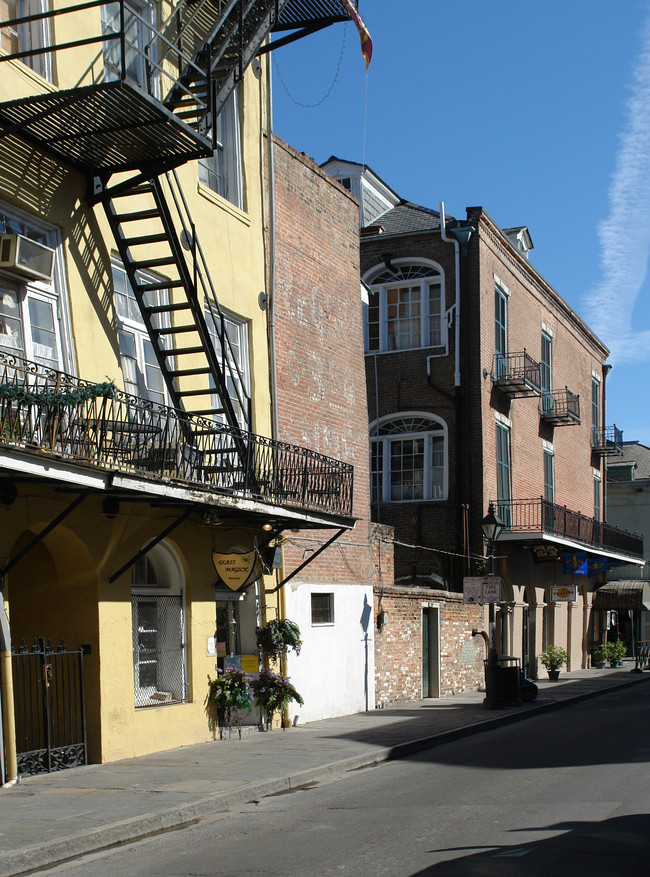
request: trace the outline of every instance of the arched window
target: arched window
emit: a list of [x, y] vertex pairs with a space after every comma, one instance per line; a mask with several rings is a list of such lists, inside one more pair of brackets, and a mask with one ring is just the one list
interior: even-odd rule
[[382, 419], [371, 427], [371, 469], [373, 502], [392, 502], [426, 500], [443, 500], [447, 498], [447, 432], [445, 423], [434, 415], [413, 413]]
[[444, 355], [448, 352], [447, 329], [445, 318], [444, 277], [441, 269], [432, 263], [415, 263], [411, 261], [395, 260], [392, 271], [385, 266], [375, 269], [365, 276], [364, 280], [370, 289], [369, 303], [365, 309], [365, 343], [367, 352], [376, 352], [424, 348], [434, 348], [432, 355]]
[[181, 702], [187, 699], [186, 670], [182, 568], [176, 557], [168, 547], [162, 543], [155, 546], [134, 565], [132, 572], [132, 633], [135, 707], [146, 707]]

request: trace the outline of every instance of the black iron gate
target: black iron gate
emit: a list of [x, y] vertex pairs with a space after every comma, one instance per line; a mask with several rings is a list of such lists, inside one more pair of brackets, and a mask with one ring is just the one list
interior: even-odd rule
[[43, 637], [37, 637], [31, 650], [22, 640], [19, 650], [12, 652], [13, 680], [18, 772], [22, 776], [55, 771], [87, 764], [87, 757], [83, 681], [83, 651], [67, 651], [62, 639], [56, 650]]

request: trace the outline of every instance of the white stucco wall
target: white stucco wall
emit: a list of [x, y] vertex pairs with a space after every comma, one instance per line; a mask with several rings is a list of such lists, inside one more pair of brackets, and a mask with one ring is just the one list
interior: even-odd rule
[[[356, 585], [339, 585], [292, 583], [287, 587], [286, 602], [286, 616], [299, 625], [303, 641], [300, 656], [291, 653], [288, 662], [288, 672], [292, 682], [305, 701], [304, 708], [293, 703], [289, 706], [291, 719], [297, 716], [300, 723], [360, 712], [374, 707], [374, 652], [373, 601], [372, 588]], [[334, 623], [330, 625], [311, 625], [311, 593], [334, 593]]]

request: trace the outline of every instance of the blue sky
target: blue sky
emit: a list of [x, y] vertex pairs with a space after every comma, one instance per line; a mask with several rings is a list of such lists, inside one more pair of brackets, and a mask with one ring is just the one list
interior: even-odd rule
[[650, 444], [650, 299], [647, 272], [650, 249], [650, 0], [493, 0], [468, 0], [454, 4], [420, 0], [360, 0], [359, 9], [373, 38], [373, 57], [367, 75], [355, 26], [341, 24], [274, 52], [274, 124], [277, 135], [321, 163], [331, 155], [366, 163], [402, 197], [436, 209], [443, 200], [448, 214], [463, 217], [467, 206], [482, 205], [501, 227], [528, 225], [535, 246], [530, 261], [611, 348], [613, 368], [607, 381], [607, 421], [624, 430], [624, 438]]

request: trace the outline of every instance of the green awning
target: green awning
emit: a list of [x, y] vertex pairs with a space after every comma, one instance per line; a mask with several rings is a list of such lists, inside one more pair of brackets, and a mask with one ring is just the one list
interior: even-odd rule
[[624, 580], [613, 582], [607, 582], [595, 591], [595, 608], [603, 610], [650, 610], [650, 582], [642, 580]]

